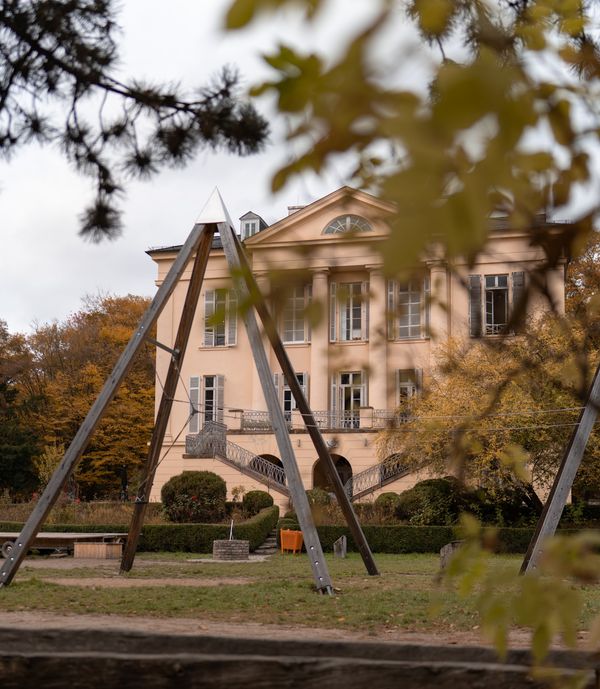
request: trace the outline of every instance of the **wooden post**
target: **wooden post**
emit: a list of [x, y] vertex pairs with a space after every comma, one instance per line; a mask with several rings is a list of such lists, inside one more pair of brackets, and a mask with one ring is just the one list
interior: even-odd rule
[[[255, 362], [283, 464], [290, 492], [301, 529], [317, 590], [333, 595], [333, 588], [322, 549], [314, 523], [295, 457], [282, 408], [278, 399], [254, 311], [250, 307], [242, 313]], [[236, 289], [239, 293], [239, 301], [242, 305], [248, 302], [248, 291], [240, 270], [240, 259], [236, 244], [236, 234], [224, 207], [224, 221], [218, 225], [222, 243]]]
[[196, 255], [174, 345], [175, 354], [171, 358], [158, 410], [146, 463], [143, 468], [139, 487], [130, 524], [128, 536], [121, 561], [120, 572], [129, 572], [132, 568], [148, 504], [149, 497], [159, 460], [165, 433], [172, 407], [179, 378], [179, 366], [184, 358], [209, 256], [216, 225], [206, 224]]
[[300, 385], [280, 337], [275, 323], [264, 301], [254, 278], [240, 242], [236, 236], [235, 240], [239, 259], [242, 266], [242, 272], [253, 304], [259, 315], [274, 352], [282, 369], [283, 374], [287, 384], [295, 398], [296, 404], [301, 414], [316, 451], [325, 469], [354, 540], [358, 548], [369, 575], [378, 575], [379, 573], [368, 543], [338, 474], [333, 461]]
[[592, 430], [595, 423], [600, 405], [600, 365], [598, 365], [586, 402], [565, 452], [550, 493], [538, 522], [520, 570], [521, 574], [533, 571], [538, 565], [542, 552], [543, 542], [554, 535], [563, 511]]
[[0, 566], [0, 588], [10, 584], [43, 523], [84, 451], [95, 429], [102, 418], [108, 405], [113, 398], [131, 366], [135, 356], [144, 343], [145, 339], [168, 300], [191, 258], [199, 246], [204, 230], [204, 224], [196, 224], [181, 249], [176, 259], [142, 319], [79, 429], [15, 542], [13, 550], [8, 558]]

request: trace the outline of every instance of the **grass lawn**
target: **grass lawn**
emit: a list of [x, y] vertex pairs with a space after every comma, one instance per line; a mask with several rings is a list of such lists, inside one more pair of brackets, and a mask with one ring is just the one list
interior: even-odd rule
[[[434, 555], [377, 555], [376, 560], [381, 572], [381, 577], [369, 577], [358, 554], [352, 554], [344, 561], [328, 556], [328, 564], [334, 584], [341, 592], [335, 597], [317, 595], [313, 590], [311, 572], [305, 556], [277, 555], [266, 561], [244, 564], [188, 563], [189, 554], [140, 555], [128, 579], [169, 579], [169, 585], [123, 588], [69, 586], [51, 582], [52, 578], [79, 579], [116, 576], [118, 562], [112, 567], [99, 569], [87, 568], [61, 569], [49, 559], [47, 567], [32, 569], [23, 568], [12, 585], [0, 590], [0, 609], [8, 611], [49, 611], [76, 614], [114, 614], [136, 616], [182, 617], [230, 622], [249, 622], [357, 630], [378, 635], [388, 630], [400, 629], [410, 631], [450, 633], [454, 630], [470, 630], [479, 623], [472, 599], [460, 599], [457, 594], [444, 588], [436, 578], [440, 558]], [[578, 587], [585, 603], [580, 626], [585, 628], [600, 611], [600, 586]], [[517, 572], [522, 558], [515, 556], [495, 556], [493, 565], [500, 572]], [[202, 586], [202, 578], [220, 578], [243, 578], [243, 583]], [[197, 579], [198, 586], [188, 587], [173, 585], [173, 579]]]

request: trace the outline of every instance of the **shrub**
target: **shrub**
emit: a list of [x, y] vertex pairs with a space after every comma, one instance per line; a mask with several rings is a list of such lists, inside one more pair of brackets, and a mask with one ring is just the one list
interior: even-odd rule
[[397, 508], [400, 502], [400, 495], [394, 492], [386, 492], [379, 495], [376, 499], [374, 504], [377, 509], [386, 515], [390, 515], [395, 514]]
[[180, 474], [171, 478], [162, 488], [161, 496], [165, 511], [170, 520], [174, 522], [203, 523], [214, 523], [224, 519], [226, 512], [226, 485], [224, 480], [213, 472], [203, 471], [185, 471]]
[[274, 503], [273, 497], [267, 492], [259, 490], [254, 490], [244, 494], [242, 501], [242, 506], [244, 513], [251, 516], [257, 514], [262, 509], [272, 506]]
[[331, 497], [328, 492], [321, 488], [312, 488], [314, 489], [307, 490], [306, 493], [308, 500], [310, 506], [313, 507], [317, 506], [322, 508], [331, 504]]
[[457, 480], [450, 478], [442, 478], [438, 479], [429, 479], [419, 482], [412, 488], [400, 494], [396, 510], [396, 516], [414, 525], [450, 525], [456, 523], [464, 503], [464, 493]]

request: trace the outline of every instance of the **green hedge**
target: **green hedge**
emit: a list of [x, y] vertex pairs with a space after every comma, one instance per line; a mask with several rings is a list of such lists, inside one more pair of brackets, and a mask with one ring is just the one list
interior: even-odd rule
[[[364, 525], [363, 531], [373, 553], [438, 553], [442, 546], [457, 538], [455, 528], [450, 526], [414, 526], [406, 525], [372, 526]], [[499, 528], [495, 530], [496, 538], [491, 541], [495, 546], [495, 551], [499, 553], [525, 554], [533, 533], [534, 528]], [[337, 526], [318, 526], [317, 529], [324, 552], [333, 552], [333, 544], [341, 535], [346, 535], [349, 552], [358, 550], [350, 534], [348, 527], [335, 525]], [[298, 523], [291, 519], [280, 519], [277, 525], [278, 543], [280, 529], [299, 529]], [[560, 534], [574, 534], [577, 530], [561, 529]]]
[[[364, 526], [363, 530], [373, 553], [437, 553], [443, 545], [457, 538], [455, 528], [448, 526], [425, 526], [392, 525], [388, 526]], [[212, 541], [229, 537], [229, 527], [224, 525], [180, 524], [144, 525], [140, 544], [139, 551], [177, 551], [203, 553], [212, 553]], [[277, 506], [265, 509], [247, 521], [234, 525], [234, 537], [250, 541], [250, 550], [257, 549], [276, 525], [278, 541], [280, 529], [299, 529], [297, 521], [290, 519], [278, 519], [279, 511]], [[533, 534], [533, 528], [497, 528], [494, 550], [501, 553], [524, 554]], [[318, 526], [317, 530], [324, 550], [331, 553], [334, 541], [342, 535], [347, 535], [349, 551], [357, 550], [348, 528], [344, 526]], [[128, 529], [122, 525], [48, 525], [43, 528], [47, 531], [88, 532], [124, 532]], [[0, 531], [21, 532], [22, 523], [0, 522]], [[572, 534], [578, 531], [574, 529], [559, 529], [560, 534]]]
[[[145, 525], [142, 530], [138, 551], [154, 552], [158, 551], [206, 553], [212, 553], [212, 541], [229, 538], [229, 525], [201, 524], [162, 524], [160, 525]], [[248, 540], [252, 551], [262, 544], [277, 523], [279, 510], [276, 505], [263, 510], [252, 518], [234, 525], [233, 535], [237, 539]], [[44, 531], [59, 532], [126, 532], [129, 527], [122, 525], [54, 525], [44, 526]], [[8, 522], [0, 522], [0, 531], [20, 532], [23, 524]]]

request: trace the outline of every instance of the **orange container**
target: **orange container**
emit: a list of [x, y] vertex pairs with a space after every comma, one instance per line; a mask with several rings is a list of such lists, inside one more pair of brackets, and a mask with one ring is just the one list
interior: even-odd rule
[[290, 550], [294, 553], [301, 552], [303, 544], [303, 535], [301, 531], [280, 529], [281, 552], [290, 551]]

